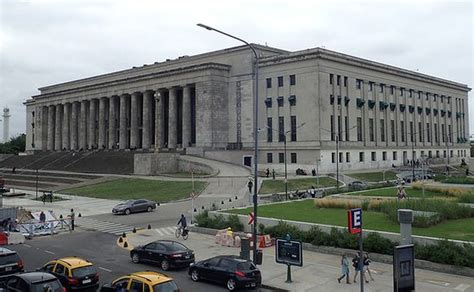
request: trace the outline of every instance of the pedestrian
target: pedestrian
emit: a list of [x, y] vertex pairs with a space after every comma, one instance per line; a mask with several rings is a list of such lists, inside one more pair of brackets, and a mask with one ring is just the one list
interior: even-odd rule
[[346, 254], [343, 254], [341, 260], [341, 276], [337, 279], [339, 284], [344, 277], [346, 278], [346, 284], [351, 284], [350, 280], [349, 269], [349, 261]]
[[469, 168], [466, 168], [466, 174], [465, 172], [466, 176], [469, 176]]
[[47, 194], [43, 193], [42, 198], [41, 196], [43, 204], [45, 204], [46, 199], [46, 195]]
[[403, 181], [398, 187], [397, 190], [397, 199], [408, 199], [405, 189]]
[[249, 192], [252, 193], [253, 184], [252, 180], [249, 180], [248, 185]]
[[362, 282], [365, 278], [363, 269], [363, 265], [364, 264], [360, 265], [361, 261], [360, 253], [358, 252], [352, 260], [354, 269], [355, 269], [355, 273], [353, 281], [355, 283], [357, 282], [356, 279], [360, 271]]
[[41, 223], [45, 223], [46, 219], [46, 216], [44, 212], [42, 210], [39, 216], [39, 219]]
[[49, 196], [50, 203], [53, 203], [53, 192], [51, 192], [47, 195]]
[[309, 192], [312, 198], [315, 198], [316, 191], [314, 186], [311, 186], [311, 190], [310, 188]]
[[[374, 279], [369, 268], [369, 266], [371, 262], [368, 252], [364, 253], [364, 271], [366, 274], [367, 272], [370, 277], [373, 282], [374, 280]], [[365, 276], [366, 278], [368, 277], [366, 276]]]
[[75, 214], [73, 209], [71, 209], [70, 217], [71, 223], [71, 230], [74, 231], [75, 218]]
[[269, 168], [266, 168], [265, 172], [267, 179], [269, 177], [270, 173], [270, 172]]
[[316, 171], [313, 167], [312, 172], [312, 176], [316, 176]]
[[272, 169], [272, 177], [274, 181], [275, 179], [275, 171], [276, 170]]

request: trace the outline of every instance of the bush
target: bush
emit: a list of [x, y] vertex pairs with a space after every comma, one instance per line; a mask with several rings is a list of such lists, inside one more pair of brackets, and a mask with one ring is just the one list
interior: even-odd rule
[[294, 239], [304, 241], [305, 237], [305, 235], [303, 231], [301, 231], [295, 226], [281, 220], [276, 226], [265, 228], [265, 234], [270, 234], [272, 237], [277, 238], [283, 238], [287, 235], [285, 234], [290, 234], [291, 238]]
[[371, 233], [367, 235], [367, 236], [364, 240], [364, 250], [366, 251], [378, 253], [385, 254], [393, 255], [393, 249], [395, 245], [396, 247], [396, 243], [388, 239], [381, 236], [380, 234], [376, 233]]
[[196, 221], [198, 226], [216, 229], [223, 229], [231, 227], [233, 231], [243, 231], [243, 224], [239, 220], [237, 215], [229, 215], [226, 220], [223, 215], [219, 215], [213, 218], [209, 217], [208, 211], [204, 211], [196, 216]]
[[474, 246], [469, 244], [465, 244], [461, 246], [449, 241], [445, 240], [435, 245], [415, 245], [415, 256], [416, 258], [444, 264], [450, 264], [460, 266], [464, 266], [474, 268]]

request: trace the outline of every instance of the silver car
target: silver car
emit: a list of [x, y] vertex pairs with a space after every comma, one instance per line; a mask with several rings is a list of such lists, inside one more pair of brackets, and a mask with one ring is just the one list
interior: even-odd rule
[[117, 205], [112, 209], [112, 213], [115, 214], [123, 214], [128, 215], [132, 213], [139, 212], [150, 212], [157, 208], [157, 204], [156, 202], [144, 199], [137, 199], [135, 200], [128, 200]]

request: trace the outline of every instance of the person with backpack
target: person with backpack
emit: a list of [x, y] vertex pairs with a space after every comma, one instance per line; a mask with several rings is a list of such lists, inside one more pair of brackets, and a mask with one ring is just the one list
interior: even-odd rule
[[[362, 260], [359, 252], [358, 252], [351, 262], [353, 262], [353, 266], [355, 270], [355, 273], [353, 281], [354, 283], [358, 283], [356, 279], [360, 271], [361, 277], [361, 281], [363, 281], [365, 279], [364, 274], [364, 270], [363, 265], [364, 264], [360, 265], [361, 261]], [[367, 283], [368, 283], [367, 279], [366, 282]]]

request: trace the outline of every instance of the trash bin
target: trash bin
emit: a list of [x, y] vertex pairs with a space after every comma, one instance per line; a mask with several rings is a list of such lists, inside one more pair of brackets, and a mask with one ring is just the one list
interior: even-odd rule
[[257, 249], [256, 252], [256, 263], [254, 264], [258, 265], [262, 265], [263, 261], [263, 251], [261, 249]]
[[248, 238], [242, 237], [241, 240], [241, 248], [240, 257], [243, 259], [250, 260], [250, 241]]

